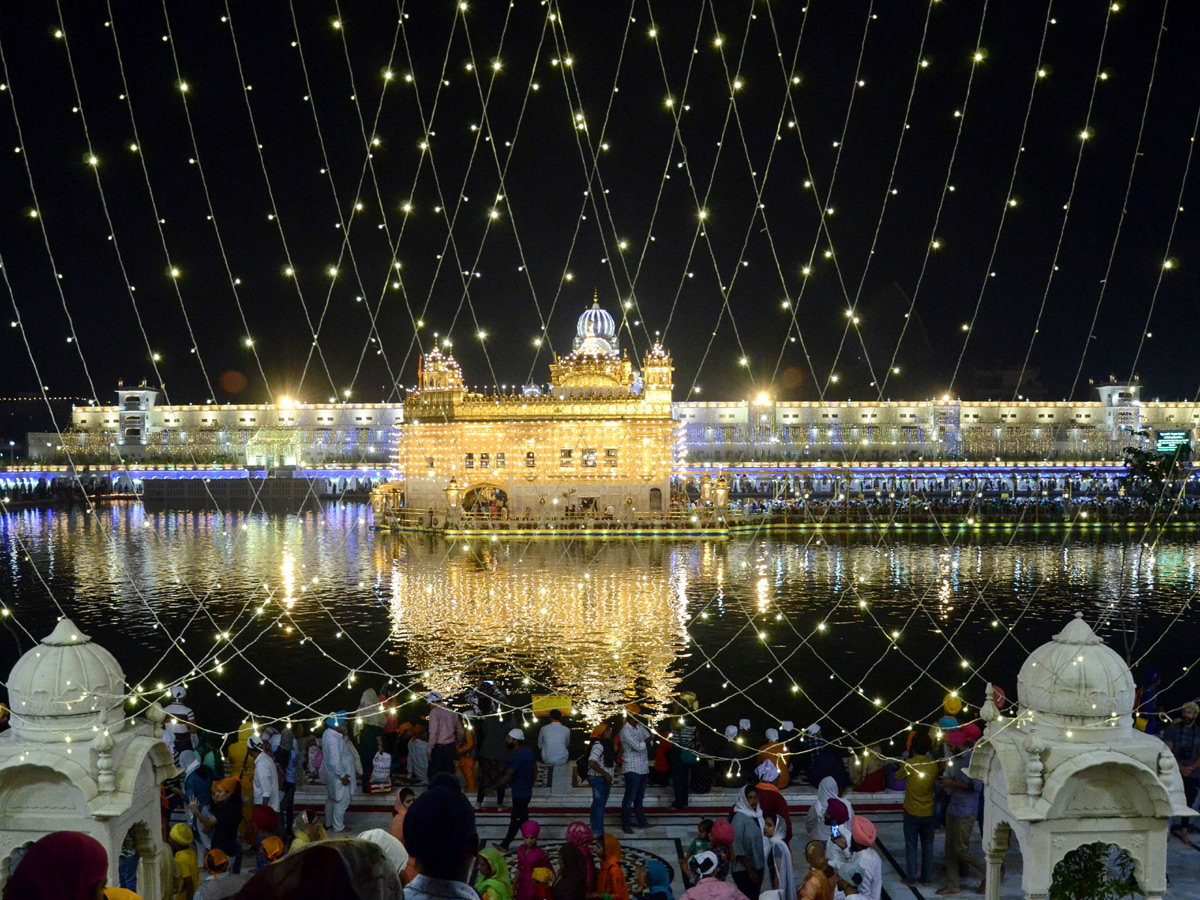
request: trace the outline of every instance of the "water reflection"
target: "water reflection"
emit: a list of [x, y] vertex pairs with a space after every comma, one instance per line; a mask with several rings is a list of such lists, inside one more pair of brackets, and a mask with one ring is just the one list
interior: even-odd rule
[[452, 695], [484, 675], [494, 676], [497, 666], [509, 669], [532, 692], [560, 693], [575, 698], [577, 710], [592, 720], [636, 699], [663, 709], [676, 691], [679, 678], [677, 664], [687, 660], [688, 572], [684, 555], [659, 545], [612, 541], [594, 545], [533, 542], [529, 545], [424, 543], [397, 537], [380, 541], [393, 553], [386, 581], [395, 635], [405, 643], [409, 665], [425, 673], [428, 684]]
[[[1200, 653], [1185, 638], [1195, 627], [1197, 543], [1171, 534], [1151, 548], [1119, 538], [1028, 534], [947, 544], [935, 535], [863, 539], [827, 535], [703, 542], [560, 541], [445, 543], [437, 538], [374, 534], [361, 505], [346, 504], [297, 515], [148, 514], [137, 504], [117, 504], [98, 513], [28, 510], [0, 517], [0, 599], [35, 636], [48, 634], [58, 613], [52, 594], [79, 625], [118, 655], [132, 683], [173, 679], [220, 646], [224, 672], [198, 690], [196, 702], [208, 720], [235, 725], [241, 714], [218, 695], [226, 689], [257, 714], [282, 716], [335, 709], [356, 703], [366, 677], [455, 693], [482, 676], [500, 678], [511, 692], [562, 692], [590, 717], [615, 710], [635, 698], [660, 709], [679, 690], [694, 690], [705, 704], [719, 704], [714, 726], [749, 715], [764, 728], [767, 715], [806, 722], [823, 715], [850, 729], [879, 715], [881, 730], [929, 711], [947, 684], [979, 693], [989, 679], [1012, 689], [1024, 652], [1050, 637], [1074, 610], [1083, 610], [1116, 649], [1136, 660], [1170, 626], [1170, 637], [1154, 646], [1153, 661], [1171, 680]], [[0, 673], [16, 661], [17, 645], [0, 642]]]

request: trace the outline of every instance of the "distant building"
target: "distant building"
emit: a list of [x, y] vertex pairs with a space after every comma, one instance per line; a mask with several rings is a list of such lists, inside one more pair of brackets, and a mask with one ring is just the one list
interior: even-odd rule
[[1098, 386], [1098, 401], [974, 401], [948, 397], [916, 401], [779, 401], [763, 396], [755, 400], [678, 403], [674, 405], [689, 463], [879, 461], [1091, 461], [1121, 459], [1124, 447], [1152, 442], [1156, 431], [1186, 431], [1190, 443], [1200, 422], [1200, 403], [1143, 401], [1140, 383], [1114, 384]]
[[142, 386], [136, 389], [119, 388], [115, 406], [76, 406], [70, 414], [70, 427], [61, 437], [56, 433], [29, 434], [30, 460], [64, 462], [68, 452], [77, 463], [158, 462], [209, 464], [218, 463], [264, 467], [315, 465], [337, 462], [371, 467], [386, 464], [390, 456], [390, 434], [403, 415], [402, 404], [301, 403], [285, 399], [276, 404], [163, 405], [157, 402], [158, 392]]
[[[671, 402], [672, 359], [657, 345], [644, 356], [640, 371], [619, 347], [612, 317], [595, 303], [579, 319], [573, 352], [550, 363], [550, 384], [477, 393], [466, 390], [455, 358], [436, 349], [424, 357], [417, 387], [402, 403], [305, 403], [284, 399], [275, 404], [170, 405], [151, 388], [120, 389], [114, 406], [75, 405], [64, 433], [31, 431], [23, 461], [64, 463], [68, 454], [80, 464], [159, 463], [265, 467], [341, 465], [375, 469], [396, 462], [412, 477], [409, 502], [444, 489], [451, 475], [466, 489], [486, 472], [495, 486], [525, 497], [532, 492], [516, 485], [562, 483], [554, 495], [570, 505], [601, 496], [650, 504], [650, 486], [666, 491], [657, 466], [752, 463], [909, 462], [928, 461], [1027, 462], [1120, 460], [1125, 446], [1153, 444], [1161, 431], [1193, 444], [1200, 424], [1200, 402], [1148, 400], [1140, 382], [1099, 384], [1094, 401], [969, 400], [953, 397], [879, 401], [793, 401], [761, 395], [753, 399]], [[641, 481], [644, 491], [622, 494], [612, 485]], [[671, 452], [659, 447], [670, 430]], [[501, 436], [499, 421], [516, 423]]]

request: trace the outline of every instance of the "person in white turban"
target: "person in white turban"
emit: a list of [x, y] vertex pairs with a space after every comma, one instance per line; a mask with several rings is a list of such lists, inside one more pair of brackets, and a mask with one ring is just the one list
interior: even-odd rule
[[385, 829], [370, 829], [360, 834], [359, 838], [379, 846], [393, 867], [397, 876], [401, 881], [401, 885], [405, 884], [404, 874], [409, 860], [409, 856], [402, 842]]

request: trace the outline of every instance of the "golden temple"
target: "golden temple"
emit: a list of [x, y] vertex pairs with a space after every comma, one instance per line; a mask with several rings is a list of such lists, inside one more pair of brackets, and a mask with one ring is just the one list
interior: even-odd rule
[[548, 386], [490, 393], [471, 392], [465, 387], [461, 368], [452, 355], [436, 348], [421, 358], [417, 389], [406, 398], [403, 423], [397, 427], [394, 463], [404, 479], [376, 491], [376, 515], [396, 506], [402, 493], [406, 519], [416, 512], [427, 513], [430, 527], [439, 528], [461, 516], [509, 522], [540, 522], [573, 514], [618, 521], [669, 510], [676, 424], [671, 417], [672, 365], [670, 354], [657, 342], [644, 354], [639, 373], [618, 345], [613, 318], [595, 302], [579, 319], [573, 352], [553, 359]]

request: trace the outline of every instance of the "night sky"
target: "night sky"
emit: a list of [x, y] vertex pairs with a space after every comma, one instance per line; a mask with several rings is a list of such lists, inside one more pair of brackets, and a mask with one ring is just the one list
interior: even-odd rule
[[1008, 400], [1018, 389], [987, 368], [1039, 373], [1021, 394], [1088, 397], [1088, 380], [1139, 375], [1150, 397], [1190, 400], [1198, 393], [1196, 159], [1186, 176], [1200, 101], [1195, 51], [1200, 5], [1182, 0], [1105, 3], [1029, 2], [792, 2], [483, 2], [167, 2], [129, 2], [53, 2], [0, 4], [0, 250], [23, 328], [0, 285], [0, 394], [38, 389], [25, 339], [50, 393], [111, 400], [118, 381], [163, 383], [172, 403], [279, 398], [397, 400], [416, 379], [417, 354], [448, 334], [470, 384], [545, 382], [551, 349], [567, 352], [577, 316], [594, 295], [615, 315], [630, 301], [621, 341], [639, 356], [658, 330], [676, 358], [676, 398], [740, 399], [766, 389], [782, 399], [960, 396]]

